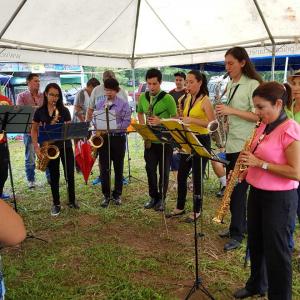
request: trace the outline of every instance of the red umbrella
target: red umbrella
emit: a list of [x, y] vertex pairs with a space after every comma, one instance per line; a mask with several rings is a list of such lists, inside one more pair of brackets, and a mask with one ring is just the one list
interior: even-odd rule
[[92, 148], [89, 142], [80, 140], [76, 145], [75, 148], [75, 158], [78, 165], [81, 170], [86, 184], [87, 184], [88, 179], [94, 163], [95, 159], [92, 155]]

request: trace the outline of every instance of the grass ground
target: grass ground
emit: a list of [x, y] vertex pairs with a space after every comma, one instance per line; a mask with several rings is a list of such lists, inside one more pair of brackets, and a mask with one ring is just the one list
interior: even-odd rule
[[[23, 145], [20, 141], [10, 141], [10, 146], [15, 186], [19, 211], [23, 217], [29, 234], [46, 240], [46, 242], [30, 238], [26, 239], [19, 247], [1, 249], [7, 289], [7, 299], [125, 299], [131, 300], [148, 299], [184, 299], [193, 283], [195, 276], [193, 226], [182, 222], [182, 218], [167, 220], [166, 225], [161, 213], [143, 209], [143, 205], [147, 198], [147, 188], [143, 156], [143, 143], [137, 134], [131, 134], [129, 139], [131, 162], [131, 174], [140, 180], [132, 179], [131, 183], [123, 188], [123, 205], [119, 207], [111, 205], [106, 209], [100, 208], [101, 194], [101, 186], [92, 186], [91, 181], [99, 172], [95, 164], [89, 183], [85, 185], [81, 174], [76, 174], [76, 195], [81, 207], [79, 211], [69, 210], [66, 205], [65, 184], [61, 175], [61, 197], [63, 208], [62, 213], [57, 217], [50, 217], [51, 193], [44, 175], [38, 172], [38, 182], [42, 185], [32, 191], [28, 190], [23, 166], [24, 162]], [[215, 298], [221, 300], [232, 299], [232, 292], [243, 285], [249, 274], [249, 268], [242, 268], [245, 251], [245, 244], [235, 252], [223, 253], [224, 241], [217, 236], [218, 232], [226, 229], [226, 225], [213, 224], [212, 219], [219, 204], [219, 200], [214, 195], [218, 187], [218, 183], [210, 168], [209, 179], [205, 179], [204, 212], [197, 229], [206, 235], [199, 240], [199, 270], [203, 284]], [[300, 299], [300, 279], [296, 257], [300, 250], [296, 250], [293, 260], [293, 299]], [[172, 209], [175, 205], [176, 191], [169, 191], [167, 199], [167, 208]], [[198, 291], [189, 299], [208, 299]], [[187, 210], [191, 210], [191, 195], [188, 196]], [[129, 175], [126, 157], [124, 176]], [[299, 238], [296, 236], [296, 249], [299, 249]], [[6, 191], [10, 191], [9, 180], [6, 185]]]

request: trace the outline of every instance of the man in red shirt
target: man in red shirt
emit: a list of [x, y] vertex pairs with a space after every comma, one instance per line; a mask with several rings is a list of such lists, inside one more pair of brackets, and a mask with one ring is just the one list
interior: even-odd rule
[[[8, 177], [8, 151], [6, 143], [5, 145], [6, 140], [3, 135], [2, 130], [0, 130], [0, 199], [8, 199], [11, 197], [7, 194], [3, 194], [3, 188], [6, 181]], [[0, 89], [0, 105], [12, 105], [12, 103], [10, 99], [5, 96], [2, 95]]]

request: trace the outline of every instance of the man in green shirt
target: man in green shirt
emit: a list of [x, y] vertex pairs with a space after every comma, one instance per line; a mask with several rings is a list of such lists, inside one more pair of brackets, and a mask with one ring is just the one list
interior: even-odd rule
[[[177, 110], [175, 101], [172, 96], [161, 90], [160, 87], [162, 79], [162, 73], [157, 69], [149, 69], [146, 74], [146, 80], [149, 91], [140, 95], [137, 112], [138, 112], [138, 119], [140, 124], [147, 124], [151, 126], [156, 126], [160, 125], [160, 120], [163, 118], [170, 118], [176, 115]], [[164, 194], [164, 200], [168, 188], [170, 164], [172, 155], [172, 148], [169, 144], [165, 144], [164, 149], [164, 187], [162, 190], [162, 163], [163, 145], [160, 143], [152, 143], [147, 145], [145, 144], [144, 158], [146, 163], [146, 169], [148, 181], [150, 200], [143, 206], [147, 209], [153, 208], [158, 211], [164, 211], [164, 204], [162, 200]], [[159, 185], [158, 187], [157, 168], [159, 165]]]

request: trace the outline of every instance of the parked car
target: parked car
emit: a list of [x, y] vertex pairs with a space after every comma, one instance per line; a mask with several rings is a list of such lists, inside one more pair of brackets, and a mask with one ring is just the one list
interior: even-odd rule
[[74, 105], [75, 97], [76, 95], [79, 90], [80, 89], [74, 88], [70, 88], [72, 89], [67, 90], [64, 92], [64, 96], [66, 100], [66, 104], [69, 105]]

